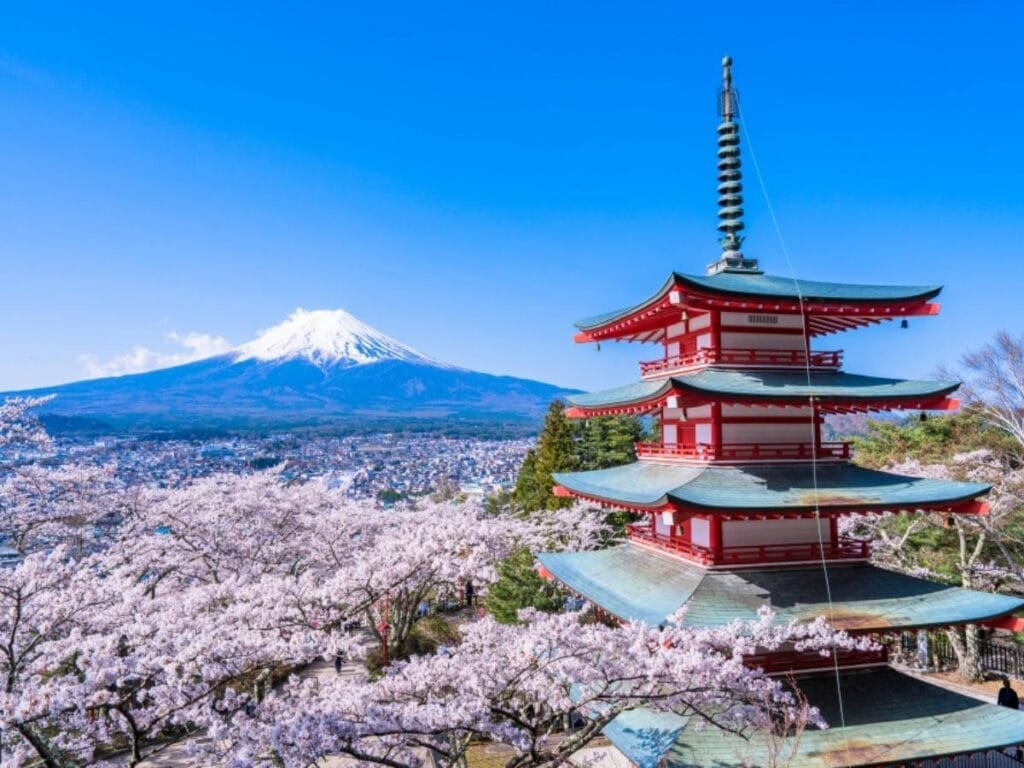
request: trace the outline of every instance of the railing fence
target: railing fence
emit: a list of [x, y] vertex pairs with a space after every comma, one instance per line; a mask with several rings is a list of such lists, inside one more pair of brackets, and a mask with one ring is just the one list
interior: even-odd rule
[[[982, 639], [979, 643], [979, 657], [982, 668], [988, 672], [1007, 675], [1017, 679], [1024, 679], [1024, 648], [997, 641]], [[928, 663], [942, 669], [955, 668], [958, 664], [958, 658], [947, 635], [943, 632], [928, 632]], [[901, 633], [900, 645], [903, 655], [909, 659], [915, 659], [918, 655], [918, 633], [910, 632]]]

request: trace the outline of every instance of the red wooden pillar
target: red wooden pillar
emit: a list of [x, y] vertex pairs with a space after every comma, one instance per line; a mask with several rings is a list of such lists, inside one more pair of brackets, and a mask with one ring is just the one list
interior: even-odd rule
[[838, 544], [838, 519], [834, 514], [829, 517], [829, 529], [831, 545], [834, 549]]
[[816, 399], [812, 397], [811, 401], [813, 424], [813, 443], [812, 448], [814, 456], [819, 456], [821, 445], [821, 429], [823, 418], [820, 412], [820, 406]]
[[716, 402], [711, 405], [711, 423], [713, 454], [716, 458], [721, 455], [722, 439], [722, 406], [720, 402]]
[[722, 548], [722, 523], [720, 515], [708, 515], [709, 525], [709, 548], [712, 553], [712, 560], [719, 560]]
[[803, 352], [804, 350], [806, 364], [809, 365], [811, 357], [811, 340], [810, 315], [802, 309], [803, 325]]

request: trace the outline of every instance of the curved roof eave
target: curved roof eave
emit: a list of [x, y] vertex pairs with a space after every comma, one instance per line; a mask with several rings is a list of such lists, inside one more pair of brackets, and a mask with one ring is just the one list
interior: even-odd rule
[[744, 400], [790, 401], [795, 400], [806, 401], [810, 396], [824, 402], [919, 401], [948, 396], [960, 386], [960, 382], [893, 379], [863, 376], [842, 372], [813, 374], [809, 384], [804, 371], [739, 371], [716, 369], [707, 369], [691, 375], [641, 381], [611, 389], [566, 397], [570, 405], [584, 409], [599, 409], [636, 406], [660, 400], [674, 390], [685, 391], [713, 399], [726, 399], [733, 397]]
[[814, 473], [808, 464], [681, 465], [638, 461], [608, 469], [554, 474], [554, 481], [575, 495], [627, 506], [658, 509], [669, 504], [712, 512], [726, 510], [742, 514], [755, 514], [763, 511], [852, 510], [918, 509], [940, 507], [972, 501], [988, 493], [990, 485], [912, 477], [869, 469], [846, 463], [819, 465]]
[[724, 272], [709, 276], [700, 276], [677, 272], [672, 272], [659, 290], [646, 299], [632, 306], [603, 313], [576, 321], [574, 326], [584, 332], [598, 329], [612, 322], [634, 314], [662, 299], [675, 284], [682, 284], [699, 291], [738, 297], [756, 297], [836, 303], [868, 304], [875, 303], [925, 302], [940, 294], [942, 286], [911, 286], [850, 284], [803, 280], [760, 274], [740, 274]]

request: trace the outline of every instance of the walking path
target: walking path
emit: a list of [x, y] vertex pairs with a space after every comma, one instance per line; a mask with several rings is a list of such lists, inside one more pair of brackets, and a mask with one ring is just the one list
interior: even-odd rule
[[[918, 669], [900, 665], [896, 667], [903, 673], [917, 678], [921, 680], [987, 703], [994, 704], [996, 700], [1001, 683], [998, 679], [974, 683], [967, 683], [960, 680], [953, 672], [924, 672]], [[1018, 693], [1024, 693], [1024, 682], [1011, 678], [1011, 683]]]

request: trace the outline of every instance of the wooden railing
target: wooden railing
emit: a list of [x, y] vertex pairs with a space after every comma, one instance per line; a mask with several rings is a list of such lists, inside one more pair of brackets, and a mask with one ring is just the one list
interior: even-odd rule
[[804, 350], [725, 349], [701, 349], [693, 352], [662, 359], [640, 363], [642, 375], [654, 377], [669, 371], [691, 368], [711, 364], [770, 367], [802, 367], [808, 365], [813, 368], [838, 368], [842, 361], [842, 351], [827, 351], [811, 352], [809, 358]]
[[843, 442], [826, 442], [818, 445], [816, 453], [811, 443], [734, 443], [717, 446], [705, 443], [685, 444], [635, 443], [636, 455], [641, 458], [680, 458], [694, 460], [746, 461], [807, 460], [812, 458], [831, 460], [844, 460], [850, 458], [850, 444]]
[[833, 656], [822, 656], [818, 651], [792, 652], [777, 652], [745, 655], [743, 659], [744, 665], [751, 668], [759, 668], [770, 675], [804, 672], [812, 670], [832, 669], [837, 665], [840, 669], [858, 666], [886, 664], [888, 657], [887, 647], [881, 646], [875, 649], [866, 650], [850, 649], [836, 649]]
[[784, 544], [771, 544], [721, 547], [718, 551], [699, 546], [687, 541], [656, 533], [646, 524], [628, 526], [629, 537], [684, 556], [704, 565], [729, 565], [736, 566], [777, 563], [818, 561], [823, 558], [827, 560], [867, 560], [870, 555], [869, 541], [841, 538], [837, 542]]
[[689, 542], [653, 532], [648, 525], [629, 525], [626, 530], [630, 538], [655, 545], [662, 549], [683, 555], [702, 564], [711, 564], [712, 550], [694, 545]]

